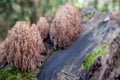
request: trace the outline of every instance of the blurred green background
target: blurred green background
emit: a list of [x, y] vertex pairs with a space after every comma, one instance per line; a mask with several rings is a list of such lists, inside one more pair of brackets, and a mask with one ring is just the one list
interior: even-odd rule
[[47, 18], [50, 23], [52, 19], [53, 18], [57, 8], [58, 8], [58, 6], [67, 2], [68, 3], [72, 4], [74, 7], [79, 8], [87, 8], [87, 7], [91, 8], [95, 8], [97, 11], [102, 12], [104, 11], [107, 12], [119, 11], [120, 9], [120, 0], [0, 0], [0, 41], [2, 41], [5, 37], [8, 29], [12, 28], [12, 26], [16, 23], [14, 22], [24, 20], [30, 23], [36, 23], [36, 22], [40, 16], [43, 16]]

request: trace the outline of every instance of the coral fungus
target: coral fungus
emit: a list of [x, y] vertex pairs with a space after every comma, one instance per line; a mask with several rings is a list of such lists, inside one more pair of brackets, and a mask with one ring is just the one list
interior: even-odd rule
[[33, 30], [29, 27], [29, 24], [23, 21], [24, 22], [17, 22], [14, 27], [10, 30], [9, 30], [6, 40], [5, 39], [6, 43], [5, 48], [6, 48], [7, 60], [8, 62], [11, 66], [16, 68], [22, 71], [29, 72], [35, 70], [36, 68], [41, 66], [40, 57], [40, 53], [42, 53], [46, 50], [45, 49], [42, 38], [40, 38], [42, 37], [38, 35], [41, 34], [35, 31], [31, 31]]
[[43, 39], [47, 38], [48, 33], [49, 29], [49, 25], [46, 19], [47, 18], [41, 17], [40, 17], [37, 23], [38, 28], [41, 34], [41, 36]]
[[111, 20], [115, 20], [120, 27], [120, 12], [115, 12], [110, 14], [110, 18]]
[[64, 5], [59, 7], [56, 13], [55, 17], [52, 22], [50, 29], [50, 38], [54, 45], [54, 48], [64, 48], [70, 45], [75, 38], [79, 35], [80, 31], [81, 23], [79, 10], [78, 10], [70, 5], [71, 4], [66, 4]]
[[39, 32], [40, 35], [42, 39], [46, 39], [48, 35], [49, 29], [49, 25], [46, 19], [47, 18], [41, 17], [40, 17], [37, 23], [38, 24], [32, 24], [32, 27], [31, 27], [33, 31], [35, 31]]

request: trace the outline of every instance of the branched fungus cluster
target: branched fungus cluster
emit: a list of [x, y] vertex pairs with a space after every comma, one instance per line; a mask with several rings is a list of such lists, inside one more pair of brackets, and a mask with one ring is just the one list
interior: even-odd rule
[[17, 22], [13, 28], [9, 31], [6, 39], [6, 43], [5, 47], [6, 47], [7, 60], [10, 65], [16, 68], [22, 70], [20, 71], [24, 71], [29, 72], [35, 70], [38, 66], [39, 68], [41, 64], [40, 63], [40, 53], [44, 53], [45, 49], [44, 45], [43, 40], [41, 37], [39, 32], [35, 31], [32, 30], [26, 22]]
[[111, 20], [115, 20], [120, 27], [120, 10], [119, 12], [115, 12], [110, 14], [109, 16]]
[[79, 35], [80, 31], [81, 24], [80, 15], [79, 11], [75, 8], [68, 4], [67, 4], [63, 6], [61, 6], [59, 7], [56, 13], [55, 17], [52, 22], [50, 29], [50, 38], [54, 45], [54, 48], [64, 48], [70, 45], [75, 38]]
[[44, 17], [41, 17], [38, 21], [37, 23], [38, 29], [41, 34], [41, 36], [43, 39], [47, 38], [49, 30], [49, 25], [47, 21]]
[[34, 31], [35, 31], [39, 32], [42, 39], [46, 39], [48, 35], [49, 29], [49, 25], [46, 19], [47, 18], [41, 17], [40, 17], [37, 23], [38, 24], [32, 24], [31, 30], [32, 29]]

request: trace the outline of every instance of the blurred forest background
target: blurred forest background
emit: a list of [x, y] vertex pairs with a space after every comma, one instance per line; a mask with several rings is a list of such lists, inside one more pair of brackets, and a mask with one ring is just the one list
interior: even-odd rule
[[6, 36], [7, 30], [11, 28], [12, 28], [16, 21], [20, 21], [24, 20], [30, 23], [35, 23], [41, 15], [42, 16], [43, 16], [47, 18], [50, 23], [52, 19], [53, 18], [57, 8], [58, 8], [58, 6], [67, 2], [71, 4], [75, 7], [80, 9], [81, 8], [95, 8], [97, 11], [101, 12], [105, 11], [106, 12], [110, 12], [119, 11], [120, 9], [120, 0], [0, 0], [0, 41], [2, 41]]

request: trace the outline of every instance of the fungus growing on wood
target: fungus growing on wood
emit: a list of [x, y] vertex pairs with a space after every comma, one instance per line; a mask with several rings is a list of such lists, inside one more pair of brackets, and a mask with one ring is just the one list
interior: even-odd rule
[[38, 24], [32, 24], [32, 25], [31, 29], [32, 27], [34, 32], [34, 30], [39, 32], [42, 39], [46, 39], [48, 35], [49, 29], [49, 25], [46, 19], [47, 18], [41, 17], [40, 17], [37, 23]]
[[49, 25], [46, 19], [47, 18], [41, 17], [40, 17], [37, 23], [38, 28], [41, 34], [41, 36], [43, 39], [47, 38], [49, 29]]
[[120, 12], [115, 12], [113, 13], [112, 13], [109, 15], [111, 20], [115, 20], [120, 27]]
[[70, 45], [72, 42], [73, 41], [77, 38], [80, 32], [81, 22], [80, 18], [80, 14], [79, 10], [78, 10], [70, 5], [69, 4], [65, 4], [65, 5], [59, 7], [56, 13], [55, 17], [52, 22], [50, 29], [50, 38], [53, 44], [54, 44], [54, 48], [56, 49], [57, 48], [64, 48]]
[[44, 43], [43, 45], [43, 40], [39, 34], [40, 33], [32, 31], [30, 27], [29, 28], [29, 24], [23, 21], [24, 22], [17, 22], [14, 27], [10, 30], [9, 31], [6, 39], [6, 43], [5, 47], [6, 47], [7, 60], [8, 62], [11, 66], [16, 68], [22, 71], [26, 72], [30, 72], [41, 66], [40, 53], [43, 53], [45, 50]]

